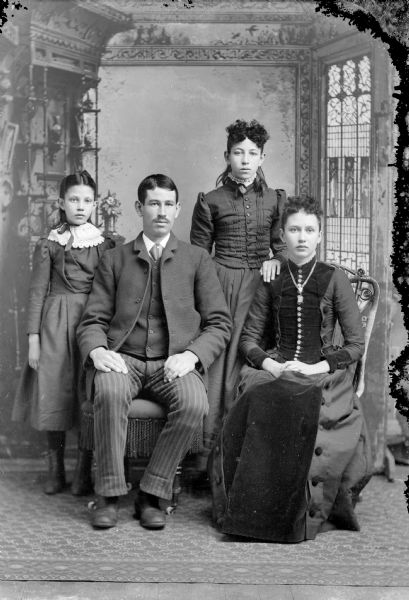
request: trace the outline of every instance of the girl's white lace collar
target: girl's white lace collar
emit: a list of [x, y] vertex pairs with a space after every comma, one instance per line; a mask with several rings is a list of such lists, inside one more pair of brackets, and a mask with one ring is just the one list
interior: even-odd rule
[[69, 226], [68, 224], [57, 229], [52, 229], [48, 235], [48, 239], [56, 242], [63, 246], [68, 246], [74, 248], [87, 248], [97, 246], [103, 242], [104, 242], [104, 238], [101, 234], [100, 230], [91, 223], [87, 223], [77, 226], [73, 225]]

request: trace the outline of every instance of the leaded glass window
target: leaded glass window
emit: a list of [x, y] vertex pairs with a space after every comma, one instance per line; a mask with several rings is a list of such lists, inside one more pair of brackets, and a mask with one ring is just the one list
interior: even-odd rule
[[371, 206], [370, 183], [371, 104], [371, 65], [368, 56], [363, 56], [357, 59], [351, 59], [328, 66], [326, 75], [327, 89], [326, 123], [325, 230], [325, 261], [338, 263], [355, 270], [362, 269], [368, 274], [370, 253], [370, 212]]

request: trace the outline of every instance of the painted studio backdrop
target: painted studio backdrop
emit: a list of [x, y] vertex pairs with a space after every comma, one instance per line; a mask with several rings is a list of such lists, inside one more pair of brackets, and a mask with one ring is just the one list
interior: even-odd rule
[[42, 450], [40, 437], [27, 426], [12, 424], [10, 418], [14, 391], [27, 351], [25, 312], [33, 246], [48, 229], [56, 212], [59, 180], [67, 172], [81, 165], [98, 177], [99, 206], [94, 219], [99, 226], [125, 240], [133, 239], [141, 226], [133, 208], [139, 181], [151, 172], [168, 173], [178, 184], [183, 207], [174, 232], [187, 241], [192, 211], [198, 193], [211, 190], [224, 167], [225, 127], [237, 118], [258, 118], [270, 132], [264, 169], [270, 187], [284, 188], [289, 194], [303, 192], [319, 197], [325, 213], [321, 258], [364, 271], [380, 282], [381, 298], [369, 353], [363, 402], [378, 470], [382, 468], [388, 436], [400, 431], [388, 390], [387, 365], [406, 340], [394, 299], [389, 262], [393, 208], [393, 157], [394, 141], [392, 93], [397, 81], [385, 47], [367, 34], [360, 33], [341, 20], [315, 13], [315, 2], [283, 2], [198, 0], [192, 10], [175, 1], [166, 8], [157, 0], [68, 0], [61, 2], [30, 0], [29, 10], [18, 10], [0, 35], [0, 191], [1, 195], [0, 242], [1, 309], [0, 382], [1, 410], [0, 451], [3, 456], [37, 456]]

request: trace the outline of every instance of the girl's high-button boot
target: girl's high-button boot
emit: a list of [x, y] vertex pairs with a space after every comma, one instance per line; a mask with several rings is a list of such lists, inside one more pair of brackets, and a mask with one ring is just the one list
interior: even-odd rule
[[48, 471], [46, 480], [43, 488], [45, 493], [50, 495], [62, 492], [66, 485], [64, 461], [65, 439], [65, 432], [47, 432], [48, 448], [47, 461], [48, 459]]

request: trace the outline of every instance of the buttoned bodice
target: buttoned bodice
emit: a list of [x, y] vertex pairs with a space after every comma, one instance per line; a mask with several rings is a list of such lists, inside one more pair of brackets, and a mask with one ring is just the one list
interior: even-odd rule
[[191, 242], [206, 249], [211, 253], [214, 245], [216, 262], [231, 268], [259, 268], [264, 260], [268, 259], [270, 247], [276, 256], [284, 247], [279, 235], [279, 219], [285, 199], [285, 194], [283, 190], [274, 190], [263, 186], [262, 193], [256, 191], [253, 184], [247, 188], [229, 180], [222, 186], [206, 194], [200, 194], [194, 209], [191, 232]]
[[[320, 301], [317, 280], [314, 270], [309, 278], [308, 277], [315, 262], [315, 256], [311, 261], [299, 267], [290, 261], [283, 268], [282, 299], [279, 310], [278, 316], [281, 334], [279, 348], [279, 356], [284, 360], [299, 360], [306, 363], [314, 364], [320, 360], [321, 348], [320, 332], [321, 324]], [[304, 284], [303, 291], [303, 299], [302, 303], [297, 303], [298, 293], [290, 274], [289, 269], [291, 269], [295, 282], [300, 285]]]

